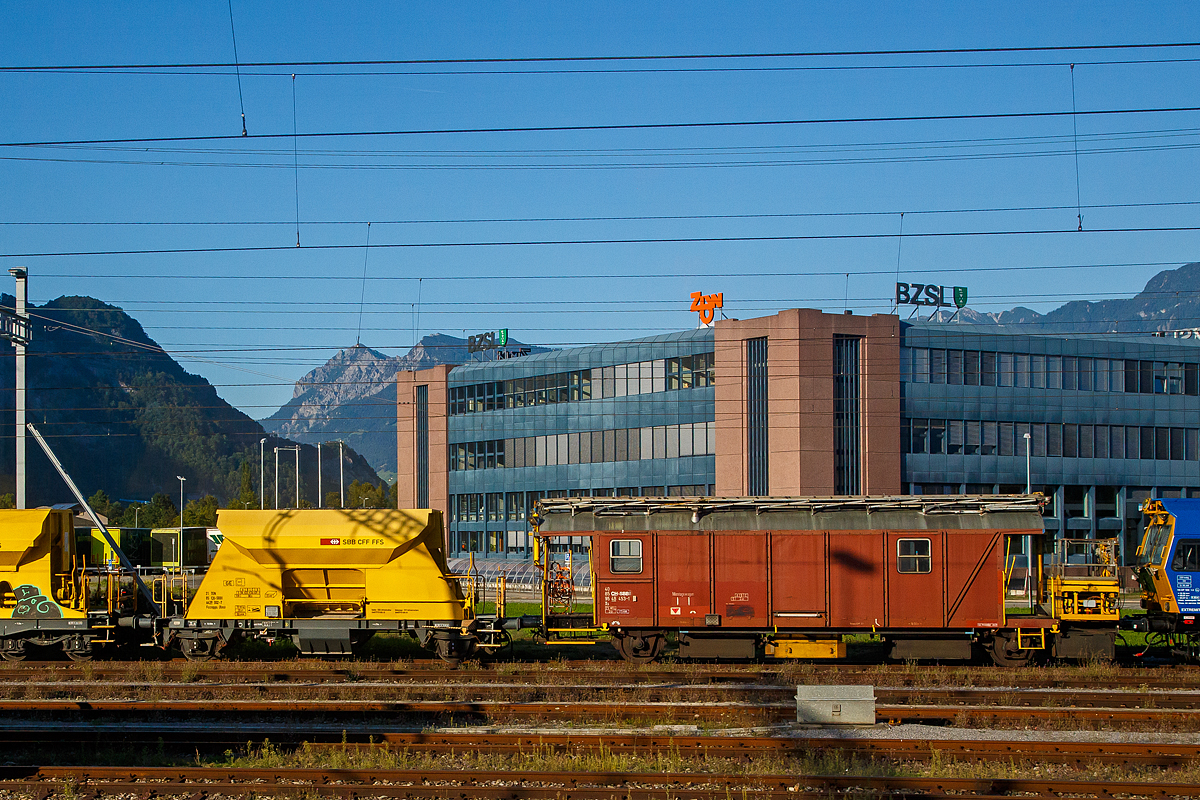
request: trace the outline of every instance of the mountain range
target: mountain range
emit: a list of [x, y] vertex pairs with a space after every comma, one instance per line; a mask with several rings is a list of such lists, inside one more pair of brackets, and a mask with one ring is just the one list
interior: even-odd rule
[[[86, 495], [102, 488], [112, 499], [145, 501], [154, 493], [178, 496], [177, 474], [185, 477], [188, 498], [211, 494], [226, 502], [238, 495], [244, 463], [257, 479], [260, 452], [265, 454], [267, 494], [274, 489], [274, 448], [300, 445], [302, 494], [310, 504], [316, 501], [317, 467], [315, 443], [341, 439], [347, 446], [345, 480], [375, 483], [395, 471], [395, 375], [400, 371], [467, 362], [472, 358], [465, 339], [443, 334], [427, 335], [404, 356], [390, 357], [360, 344], [346, 349], [296, 382], [291, 400], [260, 424], [222, 400], [205, 378], [188, 373], [150, 338], [139, 323], [119, 308], [88, 297], [61, 297], [30, 309], [32, 330], [27, 369], [28, 419], [36, 424]], [[990, 314], [963, 308], [955, 322], [1033, 328], [1043, 333], [1144, 333], [1200, 328], [1200, 261], [1157, 273], [1134, 297], [1096, 301], [1073, 301], [1044, 314], [1022, 307]], [[31, 506], [70, 500], [64, 484], [33, 441], [28, 442], [28, 498]], [[12, 347], [0, 344], [0, 466], [14, 464]], [[294, 497], [294, 452], [281, 453], [280, 490], [282, 497]], [[323, 463], [326, 489], [335, 489], [336, 455], [326, 446]], [[12, 470], [1, 468], [0, 494], [15, 491]], [[13, 308], [13, 297], [3, 294], [0, 305]]]
[[[1098, 301], [1072, 301], [1044, 314], [1025, 307], [1018, 307], [998, 313], [979, 313], [967, 307], [960, 312], [958, 319], [966, 323], [1030, 326], [1045, 334], [1096, 333], [1145, 333], [1200, 328], [1200, 262], [1192, 262], [1175, 269], [1161, 271], [1148, 281], [1142, 291], [1133, 297]], [[950, 317], [952, 312], [941, 311], [942, 319]]]
[[[396, 395], [395, 378], [398, 372], [423, 369], [437, 365], [467, 363], [472, 357], [467, 340], [444, 334], [425, 335], [405, 356], [390, 357], [368, 347], [357, 345], [340, 351], [325, 364], [309, 372], [296, 383], [291, 400], [261, 423], [265, 429], [277, 435], [308, 443], [341, 440], [363, 455], [386, 480], [394, 478], [396, 467]], [[524, 345], [511, 339], [508, 347], [527, 347], [532, 353], [547, 352], [548, 348]]]
[[[27, 357], [27, 419], [39, 428], [85, 496], [101, 489], [113, 500], [147, 501], [158, 492], [177, 499], [180, 487], [176, 476], [185, 476], [185, 491], [189, 500], [210, 494], [227, 503], [239, 494], [243, 463], [250, 463], [256, 496], [259, 483], [260, 440], [264, 438], [268, 506], [273, 498], [274, 448], [297, 443], [265, 432], [261, 425], [220, 398], [208, 380], [187, 372], [146, 334], [141, 325], [122, 310], [89, 297], [60, 297], [41, 306], [29, 306], [32, 334]], [[14, 349], [0, 342], [0, 493], [14, 492]], [[27, 494], [30, 507], [73, 500], [63, 482], [31, 437], [27, 441]], [[315, 505], [317, 494], [316, 448], [301, 444], [301, 495]], [[346, 480], [378, 482], [379, 478], [366, 460], [352, 450], [347, 453]], [[281, 454], [280, 496], [295, 497], [294, 453]], [[337, 457], [327, 452], [326, 476], [337, 467]], [[3, 295], [0, 304], [13, 309], [12, 295]]]
[[[421, 369], [434, 365], [466, 363], [470, 358], [466, 340], [443, 334], [427, 335], [404, 356], [392, 358], [360, 344], [344, 350], [297, 382], [291, 400], [261, 424], [270, 432], [302, 442], [342, 439], [364, 455], [381, 475], [391, 478], [396, 468], [395, 409], [395, 376], [398, 371]], [[1044, 333], [1139, 333], [1200, 327], [1200, 261], [1155, 274], [1140, 293], [1130, 298], [1095, 301], [1073, 301], [1044, 314], [1022, 306], [996, 313], [980, 313], [966, 306], [954, 320], [966, 324], [1032, 327]], [[949, 310], [940, 312], [943, 321], [952, 315]], [[547, 348], [533, 348], [536, 353]]]

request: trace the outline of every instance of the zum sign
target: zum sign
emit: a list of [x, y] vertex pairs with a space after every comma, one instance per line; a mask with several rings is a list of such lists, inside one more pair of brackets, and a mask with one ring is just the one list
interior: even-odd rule
[[692, 304], [689, 311], [699, 312], [701, 323], [706, 325], [711, 323], [714, 319], [715, 309], [723, 308], [723, 293], [718, 293], [711, 295], [705, 295], [701, 292], [691, 292]]

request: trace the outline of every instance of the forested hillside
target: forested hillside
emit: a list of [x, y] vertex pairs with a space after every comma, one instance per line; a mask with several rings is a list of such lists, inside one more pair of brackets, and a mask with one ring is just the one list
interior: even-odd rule
[[[112, 501], [149, 501], [155, 493], [178, 499], [180, 476], [184, 476], [188, 499], [214, 495], [222, 505], [236, 500], [241, 490], [243, 464], [249, 464], [253, 494], [257, 505], [260, 441], [265, 436], [267, 505], [274, 501], [274, 447], [294, 445], [292, 441], [266, 434], [258, 423], [224, 401], [204, 378], [188, 373], [146, 335], [140, 324], [120, 309], [88, 297], [61, 297], [40, 307], [30, 307], [34, 333], [28, 356], [28, 419], [40, 429], [86, 496], [102, 489]], [[0, 342], [0, 493], [14, 491], [14, 352], [11, 346]], [[28, 498], [31, 506], [71, 500], [68, 490], [32, 438], [28, 442]], [[314, 505], [317, 501], [316, 447], [301, 445], [301, 498]], [[378, 483], [378, 477], [365, 460], [347, 448], [344, 479]], [[295, 498], [295, 453], [280, 453], [279, 487], [282, 498]], [[337, 448], [326, 447], [323, 465], [326, 491], [337, 488]], [[0, 302], [11, 310], [14, 298], [5, 295]]]

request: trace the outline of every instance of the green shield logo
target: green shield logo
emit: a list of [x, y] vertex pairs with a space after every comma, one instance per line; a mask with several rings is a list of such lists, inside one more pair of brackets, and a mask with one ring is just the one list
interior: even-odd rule
[[957, 287], [953, 287], [953, 294], [954, 302], [957, 308], [961, 308], [965, 307], [968, 301], [968, 291], [967, 287]]

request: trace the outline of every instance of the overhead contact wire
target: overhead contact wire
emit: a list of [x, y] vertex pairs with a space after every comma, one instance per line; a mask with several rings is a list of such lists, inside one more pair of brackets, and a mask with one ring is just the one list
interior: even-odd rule
[[237, 78], [237, 82], [242, 125], [242, 136], [247, 137], [246, 117], [244, 110], [244, 103], [240, 73], [240, 68], [236, 45], [236, 37], [232, 7], [232, 0], [228, 0], [228, 5], [231, 28], [231, 36], [234, 54], [234, 65]]
[[1074, 148], [1075, 171], [1077, 198], [1078, 231], [1082, 231], [1081, 197], [1080, 184], [1079, 156], [1078, 139], [1074, 70], [1075, 64], [1070, 64], [1070, 70], [1072, 105], [1072, 117]]
[[[1030, 111], [1026, 112], [999, 112], [972, 114], [906, 115], [871, 117], [860, 117], [692, 122], [627, 123], [549, 126], [523, 126], [362, 131], [331, 131], [300, 134], [299, 138], [326, 138], [382, 136], [453, 135], [476, 134], [665, 130], [846, 124], [1054, 118], [1068, 116], [1076, 112], [1066, 111]], [[0, 147], [33, 147], [79, 145], [133, 144], [161, 142], [225, 141], [244, 138], [265, 140], [286, 138], [296, 134], [255, 134], [248, 137], [225, 135], [170, 136], [97, 139], [0, 142]], [[1200, 111], [1200, 106], [1178, 106], [1174, 107], [1103, 109], [1077, 112], [1081, 116], [1125, 115], [1165, 113], [1184, 113]]]

